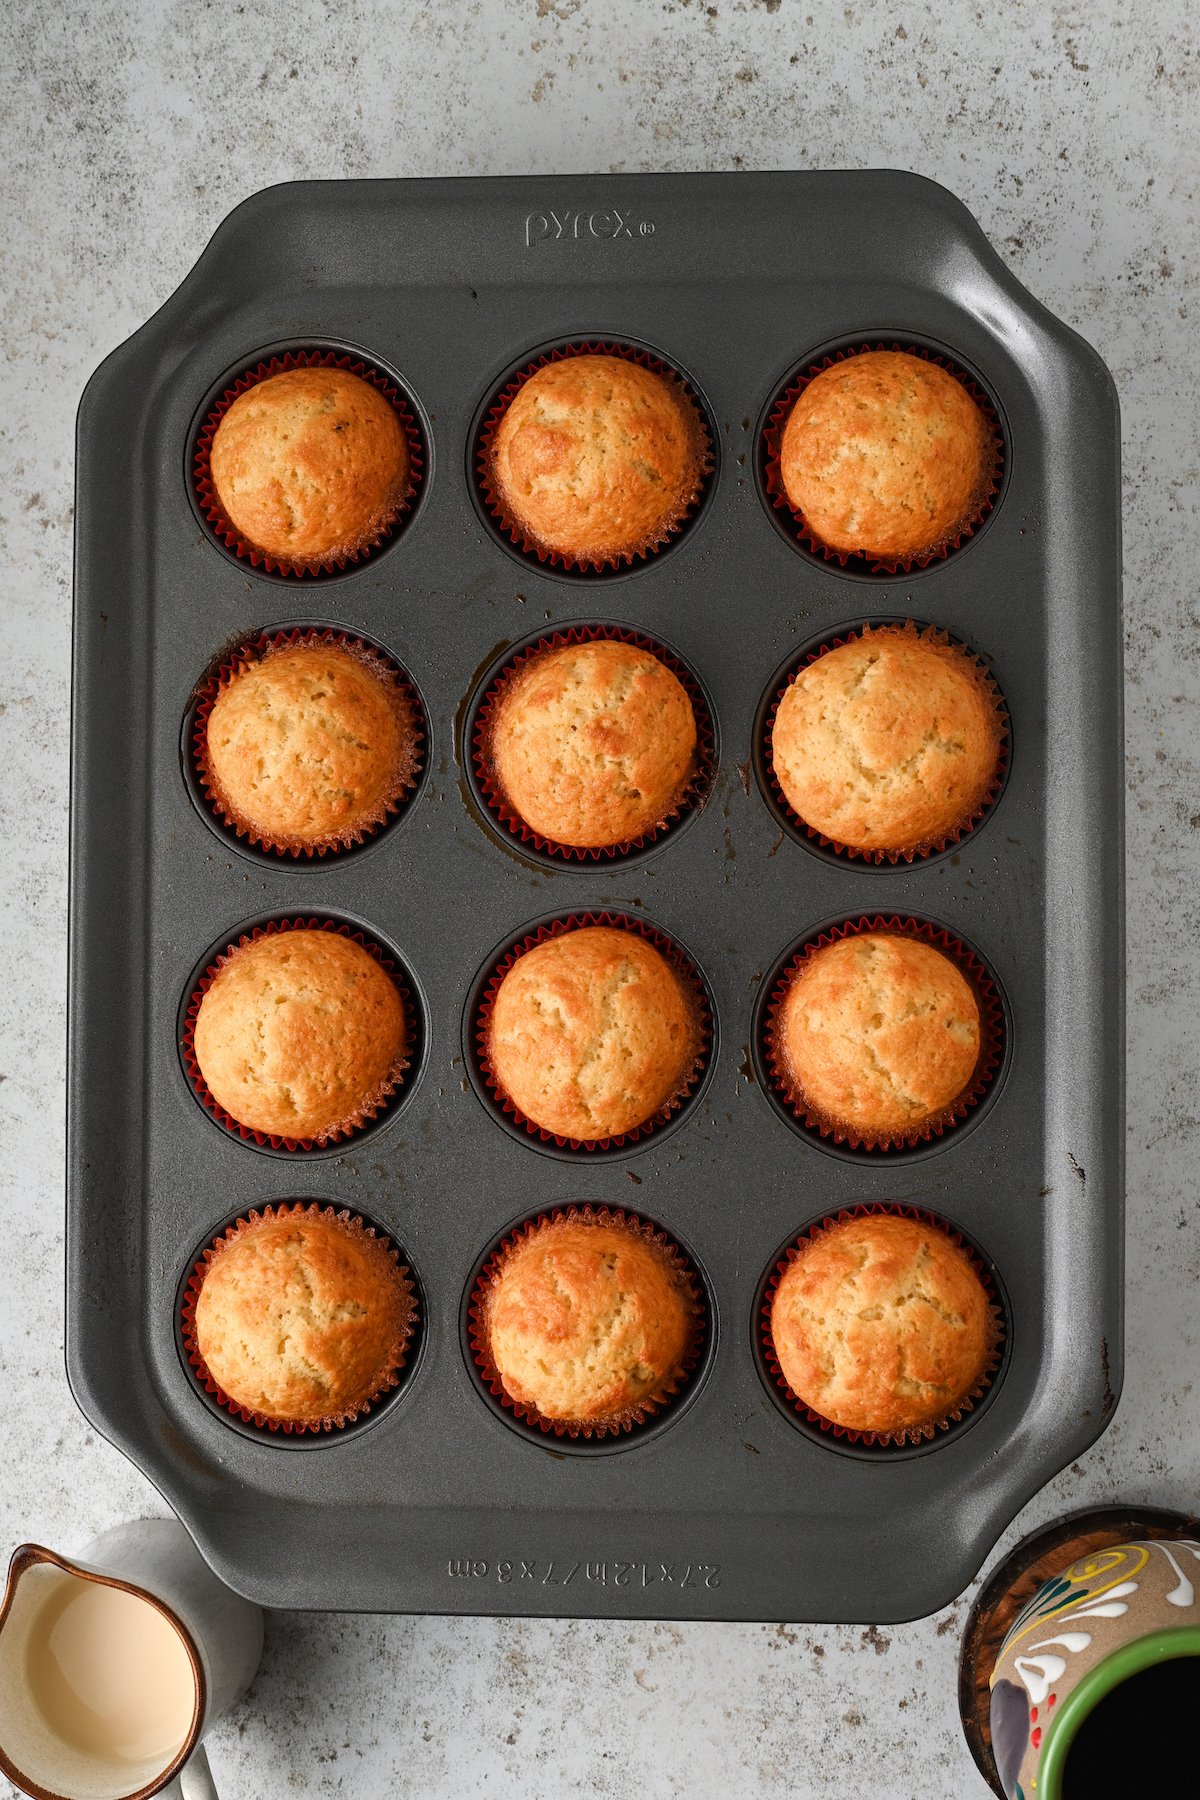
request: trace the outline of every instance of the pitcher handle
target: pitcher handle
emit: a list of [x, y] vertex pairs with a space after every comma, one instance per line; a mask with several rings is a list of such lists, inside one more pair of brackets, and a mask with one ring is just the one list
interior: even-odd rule
[[166, 1788], [160, 1790], [160, 1800], [219, 1800], [206, 1753], [202, 1744], [198, 1746], [185, 1766]]

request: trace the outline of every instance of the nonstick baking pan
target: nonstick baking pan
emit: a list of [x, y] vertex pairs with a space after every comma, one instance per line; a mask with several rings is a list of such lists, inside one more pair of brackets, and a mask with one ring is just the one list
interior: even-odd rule
[[[1119, 1393], [1122, 1359], [1122, 770], [1118, 407], [1099, 356], [1019, 287], [958, 200], [910, 174], [864, 172], [307, 183], [267, 189], [231, 214], [177, 292], [91, 379], [79, 410], [74, 666], [68, 1157], [68, 1370], [83, 1412], [153, 1480], [233, 1587], [271, 1606], [518, 1614], [887, 1621], [929, 1613], [961, 1591], [1020, 1504], [1103, 1431]], [[881, 618], [935, 624], [986, 659], [1009, 711], [1010, 755], [1003, 790], [974, 830], [939, 855], [872, 866], [806, 837], [772, 790], [761, 749], [764, 710], [807, 649]], [[978, 1256], [1007, 1319], [1003, 1361], [981, 1405], [927, 1443], [886, 1451], [815, 1429], [775, 1386], [758, 1332], [760, 1300], [782, 1250], [822, 1216], [886, 1201], [946, 1220]], [[222, 1413], [188, 1369], [178, 1310], [192, 1261], [227, 1220], [287, 1199], [343, 1205], [389, 1234], [415, 1274], [422, 1325], [401, 1387], [361, 1423], [328, 1435], [285, 1438]], [[928, 1143], [884, 1153], [820, 1138], [777, 1102], [762, 1049], [764, 995], [791, 952], [824, 929], [871, 916], [917, 920], [962, 941], [991, 974], [1003, 1049], [983, 1103]], [[680, 1400], [617, 1440], [545, 1437], [499, 1406], [469, 1356], [469, 1296], [474, 1273], [509, 1228], [559, 1205], [629, 1209], [666, 1232], [694, 1262], [708, 1303], [705, 1348]], [[498, 662], [545, 635], [600, 624], [643, 634], [679, 659], [711, 713], [712, 781], [704, 801], [625, 858], [556, 858], [488, 813], [472, 758], [473, 702]], [[264, 629], [313, 623], [363, 636], [399, 662], [419, 694], [429, 729], [421, 783], [390, 827], [346, 855], [295, 860], [258, 851], [214, 818], [189, 766], [196, 686], [221, 650]], [[532, 1136], [497, 1107], [475, 1061], [472, 1007], [495, 960], [544, 923], [591, 913], [636, 918], [680, 948], [701, 973], [712, 1016], [707, 1068], [691, 1098], [661, 1127], [600, 1153]], [[420, 1007], [422, 1040], [398, 1099], [362, 1134], [312, 1153], [242, 1139], [197, 1103], [180, 1049], [193, 982], [215, 954], [250, 927], [299, 917], [360, 930], [397, 964]], [[708, 417], [715, 462], [702, 499], [670, 547], [629, 567], [585, 574], [538, 562], [499, 532], [476, 482], [475, 439], [514, 369], [583, 341], [653, 356], [681, 373]], [[893, 573], [820, 557], [773, 503], [764, 437], [776, 398], [827, 354], [892, 342], [950, 362], [993, 410], [1005, 449], [994, 503], [957, 550]], [[213, 528], [193, 479], [207, 412], [245, 370], [314, 349], [365, 363], [404, 397], [424, 466], [413, 504], [388, 542], [330, 578], [291, 579], [236, 553]]]

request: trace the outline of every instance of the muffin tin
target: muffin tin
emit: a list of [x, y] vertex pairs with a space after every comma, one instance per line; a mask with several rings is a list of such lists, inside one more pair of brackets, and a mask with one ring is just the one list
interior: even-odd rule
[[[887, 1621], [930, 1612], [960, 1592], [1018, 1506], [1104, 1429], [1120, 1386], [1122, 1235], [1122, 784], [1118, 412], [1112, 382], [1096, 354], [1017, 286], [957, 200], [915, 176], [874, 172], [303, 184], [268, 189], [234, 212], [172, 299], [92, 377], [78, 420], [68, 1111], [68, 1371], [82, 1410], [159, 1486], [226, 1581], [271, 1606], [517, 1614]], [[1013, 735], [1004, 787], [976, 828], [940, 856], [878, 865], [824, 853], [776, 817], [758, 743], [764, 710], [803, 648], [888, 617], [935, 623], [985, 657], [1005, 698]], [[958, 1230], [989, 1267], [1006, 1316], [1004, 1361], [981, 1405], [927, 1444], [863, 1454], [805, 1426], [765, 1377], [758, 1308], [780, 1250], [825, 1216], [882, 1201], [931, 1212]], [[940, 1136], [904, 1152], [846, 1154], [800, 1126], [764, 1089], [763, 987], [801, 941], [867, 914], [930, 921], [973, 947], [993, 975], [1005, 1014], [1005, 1058], [982, 1103]], [[274, 1438], [216, 1409], [186, 1365], [178, 1303], [196, 1254], [237, 1215], [289, 1199], [347, 1206], [401, 1245], [422, 1297], [419, 1350], [387, 1404], [341, 1432]], [[627, 859], [538, 856], [483, 805], [472, 761], [474, 705], [492, 675], [524, 642], [603, 623], [670, 645], [711, 706], [716, 773], [707, 799]], [[596, 1447], [516, 1430], [471, 1364], [467, 1319], [473, 1279], [496, 1244], [524, 1219], [586, 1202], [636, 1212], [683, 1247], [707, 1297], [706, 1347], [683, 1393], [645, 1425]], [[505, 1127], [471, 1061], [473, 1006], [498, 956], [548, 920], [589, 914], [630, 915], [687, 948], [713, 1011], [706, 1069], [692, 1094], [662, 1127], [596, 1153]], [[189, 769], [192, 708], [212, 660], [267, 629], [315, 624], [363, 637], [399, 663], [418, 691], [428, 730], [421, 786], [388, 827], [347, 854], [295, 859], [259, 853], [213, 817]], [[838, 348], [886, 340], [946, 356], [990, 397], [1005, 436], [1004, 476], [986, 519], [946, 558], [890, 576], [817, 558], [783, 527], [764, 484], [763, 423], [795, 374]], [[215, 952], [255, 925], [304, 917], [343, 923], [393, 954], [419, 1006], [423, 1041], [398, 1097], [367, 1130], [314, 1153], [256, 1145], [208, 1116], [186, 1079], [179, 1039], [193, 985]], [[686, 376], [713, 424], [715, 465], [696, 511], [669, 546], [623, 570], [592, 574], [537, 564], [496, 533], [475, 479], [479, 423], [510, 375], [552, 348], [587, 339], [644, 348]], [[315, 348], [366, 361], [405, 395], [426, 453], [419, 493], [390, 540], [344, 572], [299, 579], [257, 568], [210, 531], [191, 480], [197, 431], [231, 379], [271, 357]]]

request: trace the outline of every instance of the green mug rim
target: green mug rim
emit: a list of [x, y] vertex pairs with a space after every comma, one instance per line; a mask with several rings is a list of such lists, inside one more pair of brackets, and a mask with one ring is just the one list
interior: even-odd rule
[[1092, 1668], [1064, 1699], [1038, 1763], [1037, 1800], [1062, 1800], [1062, 1781], [1067, 1755], [1081, 1726], [1097, 1702], [1134, 1674], [1158, 1663], [1200, 1654], [1200, 1625], [1182, 1625], [1164, 1628], [1115, 1649]]

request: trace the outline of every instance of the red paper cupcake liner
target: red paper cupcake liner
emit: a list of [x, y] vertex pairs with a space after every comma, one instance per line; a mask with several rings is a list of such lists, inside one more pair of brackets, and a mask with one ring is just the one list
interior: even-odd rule
[[917, 627], [911, 619], [903, 624], [925, 641], [956, 646], [971, 660], [994, 704], [1001, 728], [996, 770], [991, 783], [970, 814], [953, 828], [922, 845], [904, 851], [872, 849], [846, 845], [811, 826], [789, 803], [775, 772], [772, 751], [774, 725], [783, 697], [800, 672], [829, 652], [889, 626], [885, 625], [856, 627], [809, 650], [778, 691], [766, 717], [762, 742], [763, 764], [773, 798], [779, 809], [799, 830], [822, 847], [851, 860], [858, 858], [875, 865], [919, 862], [943, 852], [965, 839], [991, 811], [1003, 788], [1009, 766], [1011, 739], [1009, 716], [1004, 698], [986, 663], [972, 649], [936, 626]]
[[[401, 521], [414, 505], [423, 480], [425, 454], [423, 436], [407, 398], [392, 379], [369, 362], [346, 353], [316, 349], [289, 351], [247, 368], [221, 395], [207, 414], [198, 431], [193, 450], [193, 485], [200, 508], [215, 536], [239, 558], [274, 575], [291, 578], [319, 578], [367, 560], [394, 536]], [[244, 539], [222, 508], [211, 474], [211, 446], [222, 417], [241, 393], [271, 376], [301, 367], [338, 367], [369, 382], [387, 398], [400, 421], [407, 443], [409, 461], [407, 482], [389, 517], [380, 523], [368, 541], [349, 552], [318, 559], [282, 560]]]
[[[370, 840], [402, 811], [418, 786], [423, 772], [425, 742], [424, 709], [414, 684], [400, 665], [358, 636], [330, 627], [295, 628], [290, 630], [262, 631], [225, 654], [202, 680], [194, 696], [189, 736], [193, 768], [213, 815], [226, 830], [262, 850], [293, 859], [331, 856]], [[404, 712], [410, 741], [410, 765], [400, 771], [395, 793], [387, 799], [372, 818], [317, 843], [291, 844], [276, 842], [236, 816], [226, 804], [208, 763], [207, 724], [219, 694], [244, 672], [279, 648], [317, 647], [330, 645], [348, 650], [396, 690], [398, 710]]]
[[[535, 929], [506, 952], [489, 977], [476, 1013], [474, 1037], [478, 1070], [495, 1104], [529, 1135], [557, 1148], [601, 1153], [645, 1140], [677, 1112], [696, 1088], [706, 1065], [711, 1043], [711, 1014], [703, 980], [689, 957], [670, 937], [645, 921], [622, 913], [604, 911], [565, 915]], [[697, 1035], [696, 1053], [691, 1067], [671, 1098], [648, 1119], [627, 1132], [593, 1140], [584, 1140], [554, 1134], [528, 1118], [508, 1096], [492, 1068], [488, 1050], [491, 1017], [497, 992], [506, 975], [523, 954], [542, 943], [588, 926], [606, 926], [635, 932], [660, 952], [684, 982], [693, 1001]]]
[[[180, 1310], [181, 1334], [190, 1369], [196, 1382], [218, 1405], [248, 1425], [252, 1425], [270, 1434], [297, 1435], [326, 1433], [342, 1429], [367, 1414], [400, 1383], [418, 1321], [418, 1303], [409, 1267], [401, 1262], [399, 1251], [387, 1236], [347, 1209], [336, 1211], [332, 1205], [298, 1202], [253, 1209], [217, 1235], [196, 1260], [186, 1282]], [[409, 1304], [401, 1324], [402, 1340], [398, 1359], [373, 1392], [353, 1407], [340, 1409], [317, 1420], [284, 1420], [247, 1408], [227, 1394], [212, 1375], [200, 1351], [196, 1331], [195, 1308], [206, 1274], [228, 1245], [261, 1222], [288, 1217], [334, 1221], [350, 1234], [381, 1244], [387, 1250]]]
[[[185, 1073], [197, 1098], [213, 1119], [231, 1135], [260, 1147], [302, 1153], [344, 1141], [376, 1117], [388, 1105], [402, 1085], [405, 1073], [410, 1066], [414, 1031], [415, 1003], [410, 989], [394, 959], [371, 939], [344, 923], [320, 917], [276, 919], [243, 934], [214, 958], [197, 981], [187, 1004], [179, 1045]], [[195, 1025], [204, 996], [229, 958], [260, 938], [295, 929], [325, 930], [348, 938], [366, 950], [389, 976], [401, 996], [405, 1025], [405, 1045], [388, 1078], [359, 1108], [354, 1115], [314, 1137], [294, 1138], [265, 1132], [242, 1124], [222, 1107], [211, 1092], [203, 1076], [194, 1050]]]
[[[550, 568], [581, 574], [601, 574], [645, 559], [667, 546], [694, 513], [714, 468], [712, 441], [704, 408], [690, 383], [674, 367], [646, 349], [606, 340], [581, 340], [546, 351], [529, 362], [490, 402], [478, 432], [475, 453], [477, 483], [483, 502], [504, 534], [523, 554]], [[524, 383], [546, 365], [581, 355], [606, 355], [638, 364], [678, 386], [695, 415], [700, 455], [693, 490], [681, 501], [678, 513], [671, 523], [637, 549], [611, 553], [599, 558], [580, 559], [552, 549], [527, 536], [519, 525], [509, 518], [492, 480], [491, 467], [495, 434], [501, 418]]]
[[[994, 1277], [970, 1244], [947, 1222], [929, 1211], [907, 1204], [883, 1202], [859, 1204], [826, 1217], [802, 1231], [774, 1265], [763, 1291], [759, 1322], [760, 1346], [769, 1374], [799, 1416], [836, 1440], [865, 1447], [900, 1448], [931, 1441], [948, 1430], [973, 1410], [991, 1386], [1003, 1358], [1007, 1333], [1007, 1322]], [[771, 1327], [772, 1306], [781, 1278], [806, 1245], [848, 1220], [870, 1216], [892, 1216], [908, 1218], [940, 1231], [966, 1256], [987, 1293], [993, 1332], [987, 1361], [976, 1385], [941, 1418], [891, 1432], [860, 1431], [831, 1421], [798, 1397], [786, 1380], [775, 1352]]]
[[[979, 384], [951, 358], [920, 345], [897, 342], [863, 342], [833, 351], [810, 365], [781, 392], [771, 407], [763, 433], [763, 465], [765, 488], [773, 508], [790, 520], [792, 535], [814, 555], [844, 567], [850, 565], [877, 575], [893, 575], [941, 561], [973, 536], [995, 504], [1003, 476], [1006, 448], [1002, 425], [994, 404]], [[825, 544], [810, 527], [801, 512], [791, 503], [784, 488], [780, 464], [780, 449], [784, 428], [795, 401], [811, 381], [829, 367], [862, 353], [883, 350], [901, 351], [937, 365], [958, 380], [979, 407], [992, 431], [992, 449], [984, 484], [969, 513], [944, 542], [923, 551], [899, 557], [874, 556], [866, 552], [837, 550]]]
[[[998, 1070], [1004, 1047], [1004, 1020], [1002, 1003], [989, 969], [973, 951], [942, 927], [910, 917], [874, 915], [848, 921], [824, 931], [797, 952], [776, 979], [768, 1003], [763, 1035], [767, 1064], [776, 1090], [806, 1129], [839, 1145], [881, 1153], [932, 1141], [960, 1122], [980, 1102]], [[918, 939], [946, 954], [968, 981], [975, 996], [980, 1013], [980, 1049], [970, 1083], [946, 1108], [901, 1132], [864, 1132], [815, 1112], [793, 1084], [778, 1034], [779, 1012], [797, 974], [815, 953], [836, 941], [866, 932], [879, 932]]]
[[[689, 1382], [703, 1354], [708, 1322], [704, 1291], [690, 1259], [665, 1231], [633, 1212], [587, 1205], [558, 1208], [527, 1221], [506, 1236], [488, 1258], [476, 1279], [468, 1306], [468, 1333], [473, 1359], [487, 1389], [503, 1411], [547, 1435], [588, 1440], [627, 1434], [669, 1405]], [[529, 1404], [513, 1398], [505, 1388], [490, 1352], [489, 1314], [494, 1285], [507, 1258], [546, 1225], [566, 1220], [579, 1220], [629, 1229], [657, 1248], [685, 1283], [691, 1308], [693, 1329], [686, 1356], [661, 1389], [620, 1414], [597, 1420], [548, 1419]]]
[[[634, 853], [664, 835], [682, 815], [705, 802], [715, 773], [715, 734], [710, 710], [691, 671], [670, 651], [654, 639], [631, 628], [589, 624], [550, 634], [513, 656], [493, 679], [479, 704], [471, 732], [472, 756], [478, 785], [492, 814], [515, 836], [535, 850], [571, 861], [613, 859]], [[489, 746], [498, 706], [513, 679], [531, 660], [553, 649], [601, 640], [618, 641], [654, 655], [682, 684], [691, 703], [697, 731], [697, 742], [693, 770], [661, 819], [631, 839], [610, 846], [568, 846], [534, 831], [508, 804], [496, 777]]]

